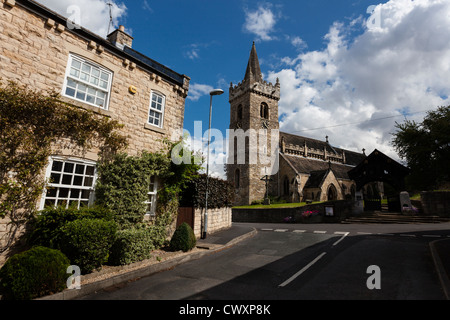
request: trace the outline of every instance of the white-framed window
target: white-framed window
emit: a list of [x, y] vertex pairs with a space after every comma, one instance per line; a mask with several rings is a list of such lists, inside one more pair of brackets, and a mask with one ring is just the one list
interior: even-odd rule
[[157, 127], [162, 128], [163, 126], [164, 115], [165, 103], [165, 96], [161, 94], [156, 92], [152, 92], [151, 97], [149, 113], [148, 123]]
[[63, 96], [65, 96], [88, 104], [103, 109], [107, 110], [110, 96], [113, 73], [109, 70], [101, 66], [76, 55], [70, 54], [66, 72], [65, 80], [63, 90]]
[[148, 195], [147, 200], [145, 203], [147, 205], [146, 216], [149, 217], [155, 217], [156, 213], [157, 192], [158, 188], [158, 179], [154, 176], [153, 175], [150, 179], [149, 191], [147, 195]]
[[48, 206], [56, 207], [61, 206], [68, 208], [69, 206], [73, 205], [79, 208], [82, 206], [88, 206], [94, 202], [94, 189], [97, 175], [95, 162], [78, 160], [67, 159], [56, 157], [52, 157], [46, 173], [46, 178], [48, 182], [42, 198], [40, 208], [41, 210]]

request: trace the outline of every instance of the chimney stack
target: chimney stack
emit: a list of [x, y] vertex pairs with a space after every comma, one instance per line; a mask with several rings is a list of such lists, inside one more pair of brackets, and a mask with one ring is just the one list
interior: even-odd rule
[[132, 47], [132, 43], [134, 38], [129, 35], [125, 32], [125, 27], [121, 24], [118, 29], [114, 31], [107, 36], [107, 40], [111, 42], [112, 44], [121, 49], [123, 49], [125, 46]]

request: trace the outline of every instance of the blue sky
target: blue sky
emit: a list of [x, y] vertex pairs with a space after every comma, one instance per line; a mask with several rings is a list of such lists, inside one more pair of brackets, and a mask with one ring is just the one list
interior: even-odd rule
[[[228, 89], [231, 83], [236, 84], [243, 79], [252, 43], [255, 40], [264, 78], [274, 83], [278, 77], [281, 83], [280, 118], [282, 131], [324, 140], [327, 134], [334, 146], [360, 151], [365, 148], [369, 153], [376, 148], [397, 159], [390, 145], [395, 123], [407, 119], [421, 121], [426, 111], [450, 103], [450, 1], [446, 0], [314, 0], [289, 0], [267, 1], [235, 0], [222, 1], [212, 0], [146, 0], [142, 1], [114, 0], [113, 14], [115, 28], [121, 23], [134, 38], [133, 48], [180, 73], [191, 76], [191, 88], [186, 103], [184, 127], [193, 134], [195, 121], [202, 121], [204, 130], [208, 127], [209, 89], [222, 88], [226, 94], [214, 98], [213, 127], [225, 132], [229, 125]], [[107, 0], [38, 0], [63, 15], [73, 3], [81, 8], [81, 25], [100, 35], [106, 36], [109, 19]], [[213, 157], [222, 157], [224, 149], [216, 145]], [[222, 164], [212, 168], [220, 176]]]

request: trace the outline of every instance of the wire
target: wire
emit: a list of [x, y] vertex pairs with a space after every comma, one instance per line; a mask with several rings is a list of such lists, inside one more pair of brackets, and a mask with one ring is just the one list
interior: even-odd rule
[[[375, 121], [385, 120], [403, 116], [407, 117], [405, 116], [407, 115], [401, 114], [399, 115], [392, 116], [380, 118], [367, 120], [364, 121], [351, 123], [341, 124], [330, 126], [316, 128], [306, 129], [298, 131], [293, 131], [293, 133], [296, 133], [310, 131], [327, 129], [339, 127], [354, 125], [370, 122]], [[421, 111], [407, 114], [409, 116], [428, 112], [430, 110], [425, 110], [427, 111]]]

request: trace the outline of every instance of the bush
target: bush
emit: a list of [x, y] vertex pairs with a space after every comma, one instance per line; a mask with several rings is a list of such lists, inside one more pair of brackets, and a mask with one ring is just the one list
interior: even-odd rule
[[28, 240], [31, 245], [38, 246], [43, 246], [55, 249], [60, 249], [62, 233], [61, 229], [66, 223], [81, 219], [101, 219], [112, 220], [113, 216], [110, 210], [97, 206], [98, 207], [84, 208], [79, 209], [71, 207], [67, 209], [62, 207], [52, 208], [54, 207], [49, 207], [40, 212], [34, 219], [31, 225], [32, 229]]
[[151, 234], [148, 230], [132, 228], [132, 229], [121, 230], [117, 232], [115, 241], [111, 249], [111, 254], [108, 262], [113, 265], [125, 265], [151, 258], [151, 252], [154, 248]]
[[82, 219], [70, 222], [66, 224], [61, 228], [62, 234], [61, 251], [67, 255], [73, 265], [77, 265], [83, 274], [89, 273], [101, 267], [108, 259], [109, 255], [109, 251], [114, 241], [117, 228], [115, 221], [110, 221], [103, 219]]
[[20, 300], [28, 300], [59, 292], [65, 289], [67, 280], [69, 276], [67, 273], [67, 269], [70, 264], [69, 260], [64, 254], [57, 250], [38, 246], [31, 249], [25, 252], [14, 255], [7, 261], [0, 271], [0, 289], [5, 299]]
[[196, 238], [194, 233], [191, 227], [187, 223], [183, 223], [177, 228], [170, 242], [170, 248], [175, 251], [183, 250], [183, 252], [187, 252], [191, 250], [195, 247], [196, 243]]

